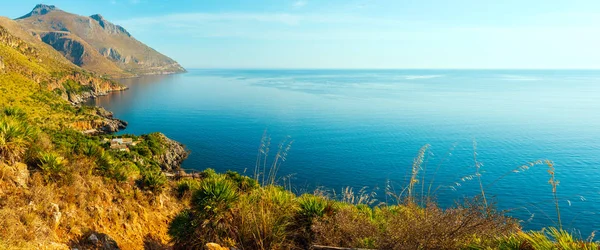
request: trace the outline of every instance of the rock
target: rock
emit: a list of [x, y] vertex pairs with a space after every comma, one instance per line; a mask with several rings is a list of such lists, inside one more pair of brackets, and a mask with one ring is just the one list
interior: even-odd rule
[[72, 248], [91, 249], [115, 250], [119, 250], [118, 243], [117, 245], [116, 241], [109, 236], [105, 234], [101, 233], [93, 232], [82, 242], [81, 241], [79, 245], [71, 246]]
[[114, 133], [126, 128], [128, 124], [127, 122], [113, 117], [113, 112], [108, 111], [101, 107], [96, 107], [96, 115], [97, 115], [105, 119], [103, 119], [101, 127], [89, 130], [88, 134], [99, 134]]
[[91, 234], [88, 238], [88, 242], [95, 245], [96, 244], [97, 244], [99, 240], [97, 236], [95, 234]]
[[54, 203], [51, 204], [52, 208], [52, 215], [54, 227], [56, 229], [60, 223], [61, 218], [62, 216], [62, 212], [61, 214], [60, 209], [58, 205]]
[[227, 247], [223, 247], [216, 243], [207, 243], [206, 246], [207, 249], [210, 250], [229, 250], [231, 249]]
[[86, 51], [85, 46], [82, 42], [69, 36], [69, 33], [65, 32], [49, 32], [40, 34], [42, 41], [47, 44], [51, 46], [56, 50], [60, 52], [68, 59], [78, 66], [82, 66], [84, 62], [84, 57], [89, 56]]
[[13, 180], [17, 185], [21, 187], [25, 188], [29, 185], [27, 185], [30, 174], [26, 164], [20, 163], [16, 163], [14, 166], [14, 170], [16, 171], [14, 175]]
[[110, 34], [123, 34], [129, 37], [132, 35], [128, 32], [121, 26], [113, 24], [105, 20], [103, 16], [99, 14], [95, 14], [95, 15], [90, 16], [90, 18], [97, 21], [101, 27], [105, 30]]
[[167, 137], [161, 133], [156, 133], [156, 137], [157, 135], [163, 143], [165, 148], [164, 153], [159, 155], [155, 155], [154, 158], [160, 165], [163, 171], [171, 172], [179, 170], [181, 164], [189, 155], [189, 151], [187, 151], [184, 145]]
[[26, 15], [19, 18], [18, 19], [28, 18], [28, 17], [45, 15], [52, 11], [59, 10], [53, 5], [37, 4], [32, 11]]
[[113, 118], [106, 118], [103, 122], [104, 125], [99, 129], [100, 132], [105, 133], [113, 133], [126, 128], [128, 124], [127, 122], [119, 119]]

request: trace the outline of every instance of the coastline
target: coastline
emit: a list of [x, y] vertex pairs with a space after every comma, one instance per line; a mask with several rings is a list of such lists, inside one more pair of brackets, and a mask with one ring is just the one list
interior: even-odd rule
[[[124, 130], [130, 124], [126, 121], [115, 117], [113, 112], [100, 106], [85, 104], [89, 101], [102, 96], [106, 96], [118, 92], [129, 90], [129, 87], [121, 85], [117, 80], [139, 78], [149, 76], [171, 75], [189, 73], [185, 68], [183, 72], [160, 73], [154, 74], [147, 74], [124, 78], [111, 78], [108, 80], [116, 82], [123, 87], [96, 94], [92, 94], [82, 97], [79, 102], [70, 102], [74, 105], [85, 105], [95, 107], [97, 115], [105, 119], [104, 126], [98, 128], [82, 131], [83, 134], [88, 135], [113, 135], [118, 132]], [[169, 138], [161, 132], [153, 132], [152, 134], [156, 134], [167, 146], [167, 150], [162, 154], [156, 156], [156, 160], [161, 163], [161, 168], [167, 177], [174, 177], [178, 178], [188, 176], [194, 176], [194, 173], [186, 173], [181, 167], [184, 160], [189, 156], [190, 152], [184, 144]], [[138, 136], [145, 136], [143, 135], [135, 135]]]

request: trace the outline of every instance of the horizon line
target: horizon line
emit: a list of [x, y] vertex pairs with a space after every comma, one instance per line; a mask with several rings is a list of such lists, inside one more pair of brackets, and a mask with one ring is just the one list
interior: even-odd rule
[[587, 70], [591, 71], [600, 70], [600, 68], [299, 68], [290, 68], [274, 67], [270, 68], [266, 67], [255, 67], [257, 68], [249, 67], [190, 67], [184, 69], [189, 70]]

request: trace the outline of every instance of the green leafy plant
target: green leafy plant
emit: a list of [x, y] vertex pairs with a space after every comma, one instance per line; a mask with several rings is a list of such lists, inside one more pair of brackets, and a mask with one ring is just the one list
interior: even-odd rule
[[56, 153], [52, 152], [48, 152], [46, 153], [41, 153], [39, 161], [39, 166], [46, 180], [50, 180], [55, 181], [60, 180], [65, 173], [66, 169], [65, 161], [63, 157], [62, 157]]

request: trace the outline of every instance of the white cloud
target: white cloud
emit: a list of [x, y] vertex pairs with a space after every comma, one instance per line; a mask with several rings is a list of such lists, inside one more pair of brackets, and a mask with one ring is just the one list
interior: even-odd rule
[[295, 1], [292, 6], [295, 8], [299, 8], [303, 7], [307, 5], [307, 2], [302, 0], [298, 0], [300, 1]]

